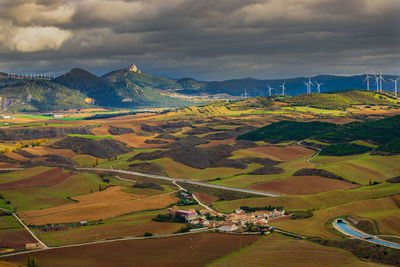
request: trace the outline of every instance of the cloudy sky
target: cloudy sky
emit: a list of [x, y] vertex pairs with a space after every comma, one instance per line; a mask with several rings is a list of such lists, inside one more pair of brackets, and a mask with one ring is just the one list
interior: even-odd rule
[[400, 74], [400, 0], [110, 0], [0, 0], [0, 72], [28, 72], [61, 74], [77, 66], [98, 74], [135, 64], [145, 72], [176, 78], [187, 77], [209, 80], [250, 77], [261, 78], [279, 78], [323, 74], [347, 74], [382, 71], [388, 74]]

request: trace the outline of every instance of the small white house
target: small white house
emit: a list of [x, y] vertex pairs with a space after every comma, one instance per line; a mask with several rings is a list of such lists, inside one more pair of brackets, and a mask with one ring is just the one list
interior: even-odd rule
[[223, 232], [232, 232], [238, 230], [238, 227], [234, 224], [225, 224], [217, 229], [220, 231]]

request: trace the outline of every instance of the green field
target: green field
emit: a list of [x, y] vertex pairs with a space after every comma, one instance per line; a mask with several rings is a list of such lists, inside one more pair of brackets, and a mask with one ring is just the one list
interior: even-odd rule
[[46, 187], [27, 187], [11, 190], [4, 190], [2, 193], [5, 199], [11, 201], [11, 205], [18, 208], [18, 210], [28, 210], [48, 208], [73, 202], [66, 197], [71, 197], [79, 195], [84, 195], [90, 193], [90, 190], [97, 191], [99, 184], [106, 185], [97, 175], [90, 173], [80, 173], [69, 177], [62, 182], [61, 183]]
[[[317, 236], [325, 238], [333, 238], [337, 237], [336, 233], [329, 231], [325, 224], [332, 218], [339, 216], [350, 215], [357, 215], [367, 217], [369, 213], [380, 212], [388, 213], [398, 210], [398, 207], [392, 197], [385, 197], [387, 198], [372, 199], [357, 201], [324, 209], [314, 211], [314, 216], [310, 218], [293, 220], [288, 220], [277, 222], [271, 222], [271, 225], [288, 231], [308, 236], [315, 237]], [[394, 228], [395, 225], [386, 226], [383, 220], [378, 221], [379, 225], [383, 224], [385, 229]], [[386, 232], [386, 234], [393, 234], [398, 235], [400, 232], [398, 228], [395, 232]]]
[[68, 136], [74, 137], [78, 137], [90, 139], [94, 140], [107, 139], [113, 139], [113, 136], [111, 135], [92, 135], [76, 134], [68, 134]]
[[370, 179], [373, 181], [378, 181], [382, 182], [389, 178], [400, 175], [400, 155], [390, 156], [375, 156], [364, 153], [366, 154], [340, 157], [322, 156], [316, 157], [313, 161], [323, 164], [322, 168], [341, 176], [346, 179], [363, 184], [368, 184]]

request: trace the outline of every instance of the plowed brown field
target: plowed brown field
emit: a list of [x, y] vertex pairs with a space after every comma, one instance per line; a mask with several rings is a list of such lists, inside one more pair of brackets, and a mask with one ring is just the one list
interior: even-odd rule
[[60, 183], [73, 174], [70, 172], [64, 173], [62, 169], [60, 168], [55, 168], [44, 172], [25, 179], [23, 179], [7, 183], [0, 184], [0, 190], [10, 190], [28, 187], [37, 186], [49, 186], [54, 185]]
[[245, 149], [243, 150], [255, 153], [260, 154], [273, 160], [280, 161], [287, 161], [296, 159], [301, 157], [305, 155], [311, 155], [315, 153], [313, 150], [305, 148], [301, 146], [287, 146], [283, 147], [279, 146], [264, 146], [260, 147], [256, 147]]
[[191, 267], [204, 266], [213, 261], [224, 256], [247, 246], [257, 240], [260, 236], [249, 236], [222, 234], [195, 234], [170, 238], [160, 239], [132, 240], [121, 241], [84, 246], [54, 249], [7, 257], [5, 258], [11, 262], [25, 263], [27, 255], [31, 255], [38, 259], [41, 267], [99, 267], [128, 266], [189, 266]]
[[260, 183], [250, 186], [251, 189], [262, 190], [273, 192], [281, 194], [296, 195], [303, 195], [314, 194], [322, 192], [334, 190], [347, 189], [357, 187], [357, 185], [349, 183], [344, 181], [326, 178], [315, 176], [294, 176], [290, 177], [281, 179], [268, 182]]

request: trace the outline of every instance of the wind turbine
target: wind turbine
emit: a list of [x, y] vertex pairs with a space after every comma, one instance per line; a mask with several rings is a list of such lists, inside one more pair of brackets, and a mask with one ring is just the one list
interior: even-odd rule
[[379, 77], [376, 75], [374, 75], [375, 79], [376, 87], [376, 92], [379, 92]]
[[320, 86], [324, 84], [325, 83], [319, 83], [316, 81], [314, 81], [317, 86], [317, 92], [320, 93]]
[[397, 83], [400, 79], [400, 77], [394, 80], [392, 79], [390, 79], [393, 83], [394, 81], [395, 87], [395, 96], [397, 99], [397, 90], [398, 92], [397, 87]]
[[382, 75], [382, 74], [381, 72], [379, 77], [380, 83], [380, 91], [382, 94], [382, 81], [385, 81]]
[[366, 75], [365, 73], [366, 77], [364, 81], [367, 81], [367, 89], [369, 92], [370, 88], [369, 83], [369, 79], [372, 78], [372, 77], [367, 74]]
[[244, 96], [246, 100], [248, 96], [247, 89], [244, 89]]
[[272, 94], [272, 90], [275, 88], [270, 87], [270, 86], [267, 82], [269, 96], [273, 95]]
[[311, 81], [310, 76], [308, 82], [304, 82], [304, 83], [307, 87], [307, 93], [311, 93], [311, 85], [313, 85], [313, 83]]
[[278, 86], [282, 88], [282, 95], [285, 95], [285, 89], [286, 91], [285, 85], [286, 81], [284, 81], [282, 85]]

